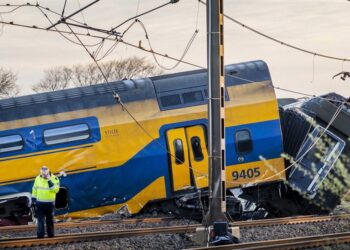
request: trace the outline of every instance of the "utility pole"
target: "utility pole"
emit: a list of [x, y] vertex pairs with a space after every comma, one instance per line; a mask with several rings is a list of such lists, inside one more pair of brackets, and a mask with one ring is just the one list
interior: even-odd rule
[[225, 111], [224, 106], [225, 102], [224, 69], [224, 50], [223, 21], [224, 17], [223, 12], [223, 0], [207, 0], [207, 46], [208, 52], [207, 56], [208, 72], [208, 97], [209, 95], [208, 110], [209, 150], [209, 210], [203, 223], [207, 225], [212, 225], [216, 222], [228, 222], [225, 215], [226, 209], [226, 197], [225, 146], [225, 130], [224, 121]]

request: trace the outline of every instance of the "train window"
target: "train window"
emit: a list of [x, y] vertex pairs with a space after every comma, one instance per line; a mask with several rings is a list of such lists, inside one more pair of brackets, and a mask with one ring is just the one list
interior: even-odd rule
[[44, 131], [44, 140], [47, 145], [53, 145], [57, 144], [70, 142], [84, 140], [89, 138], [90, 137], [90, 133], [89, 128], [87, 124], [77, 124], [79, 125], [74, 125], [56, 128], [52, 129], [48, 129]]
[[191, 140], [191, 145], [195, 161], [199, 161], [203, 160], [204, 156], [203, 157], [203, 153], [202, 151], [200, 138], [196, 136], [197, 137], [192, 137]]
[[181, 101], [180, 96], [179, 94], [175, 94], [173, 95], [169, 95], [160, 97], [161, 104], [163, 107], [167, 107], [177, 105], [181, 105]]
[[183, 93], [182, 96], [185, 104], [188, 103], [198, 102], [202, 102], [204, 99], [202, 93], [202, 91], [195, 91], [191, 92]]
[[176, 157], [175, 162], [177, 164], [183, 164], [184, 162], [184, 153], [183, 144], [181, 139], [175, 139], [174, 141], [175, 157]]
[[249, 131], [245, 129], [237, 131], [236, 130], [235, 137], [235, 141], [237, 152], [237, 153], [242, 154], [248, 153], [252, 151], [253, 147], [252, 143], [252, 139]]
[[343, 140], [331, 132], [322, 127], [318, 125], [314, 130], [310, 133], [308, 138], [299, 151], [297, 157], [299, 159], [302, 166], [303, 167], [299, 166], [299, 169], [305, 170], [301, 173], [296, 173], [297, 169], [295, 167], [289, 176], [295, 175], [299, 175], [308, 176], [310, 182], [304, 182], [309, 184], [307, 191], [309, 195], [315, 195], [317, 190], [319, 186], [332, 168], [335, 163], [338, 159], [346, 144]]
[[7, 136], [4, 136], [0, 137], [0, 153], [10, 152], [15, 151], [21, 150], [22, 149], [24, 144], [23, 141], [22, 137], [19, 135], [11, 135]]

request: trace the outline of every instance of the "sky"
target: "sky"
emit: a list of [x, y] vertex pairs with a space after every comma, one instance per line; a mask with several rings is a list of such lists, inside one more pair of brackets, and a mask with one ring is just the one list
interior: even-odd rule
[[[344, 0], [224, 0], [224, 13], [261, 32], [300, 48], [331, 56], [350, 59], [350, 1]], [[343, 82], [339, 77], [332, 80], [332, 76], [342, 71], [350, 71], [350, 62], [327, 59], [297, 51], [264, 38], [226, 19], [224, 23], [225, 51], [225, 64], [237, 63], [254, 60], [264, 60], [268, 65], [274, 86], [300, 92], [318, 95], [333, 92], [350, 97], [350, 78]], [[14, 71], [18, 76], [18, 83], [21, 88], [21, 94], [32, 94], [31, 87], [42, 79], [45, 70], [57, 66], [91, 63], [91, 58], [81, 46], [71, 43], [57, 33], [9, 26], [0, 26], [0, 66]], [[174, 57], [180, 58], [195, 29], [199, 28], [199, 32], [184, 59], [186, 61], [206, 67], [206, 13], [204, 5], [198, 4], [198, 0], [181, 0], [177, 3], [167, 6], [140, 18], [146, 27], [154, 50]], [[108, 29], [135, 15], [167, 2], [166, 0], [102, 0], [74, 17], [79, 21], [86, 21], [90, 26]], [[0, 20], [44, 27], [51, 25], [35, 7], [24, 7], [10, 14], [2, 13], [13, 8], [0, 6]], [[123, 59], [133, 56], [145, 57], [149, 62], [155, 62], [151, 54], [119, 43], [111, 54], [101, 61]], [[124, 35], [124, 40], [137, 45], [140, 40], [143, 47], [148, 48], [144, 33], [140, 26], [135, 25]], [[70, 14], [94, 0], [67, 0], [65, 13]], [[39, 4], [61, 13], [65, 0], [37, 0]], [[196, 69], [195, 67], [180, 63], [176, 68], [163, 73], [170, 73]], [[35, 5], [36, 1], [0, 0], [0, 4], [21, 4], [29, 2]], [[302, 95], [276, 90], [277, 97], [302, 97]], [[159, 57], [160, 63], [167, 67], [173, 66], [175, 62]], [[93, 44], [101, 40], [82, 38], [85, 44]], [[68, 29], [61, 23], [57, 28], [64, 30]], [[124, 32], [128, 23], [117, 31]], [[57, 16], [51, 15], [53, 22], [58, 20]], [[93, 51], [97, 47], [88, 47]], [[111, 43], [106, 43], [106, 50]]]

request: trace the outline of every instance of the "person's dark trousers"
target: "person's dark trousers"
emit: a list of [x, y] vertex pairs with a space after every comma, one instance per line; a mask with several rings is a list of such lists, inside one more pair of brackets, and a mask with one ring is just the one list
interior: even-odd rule
[[45, 235], [45, 218], [46, 220], [46, 225], [47, 233], [48, 237], [54, 237], [54, 220], [53, 222], [54, 216], [54, 204], [52, 203], [43, 203], [37, 202], [36, 206], [37, 212], [38, 225], [37, 232], [37, 237], [42, 239]]

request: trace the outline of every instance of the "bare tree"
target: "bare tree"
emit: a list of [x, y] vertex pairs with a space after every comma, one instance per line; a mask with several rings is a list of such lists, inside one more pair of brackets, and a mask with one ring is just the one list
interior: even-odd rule
[[20, 89], [18, 85], [16, 84], [17, 78], [16, 74], [14, 74], [11, 70], [7, 70], [1, 67], [0, 68], [0, 98], [5, 98], [15, 96], [20, 92]]
[[113, 60], [103, 63], [100, 65], [103, 72], [104, 76], [103, 76], [98, 68], [95, 64], [81, 65], [77, 65], [73, 66], [73, 85], [78, 86], [85, 86], [105, 82], [104, 75], [109, 82], [124, 79], [129, 79], [134, 78], [145, 77], [162, 73], [162, 71], [158, 70], [156, 66], [146, 61], [145, 58], [131, 57], [131, 58], [120, 60]]
[[53, 91], [67, 88], [70, 84], [70, 82], [72, 78], [72, 71], [70, 68], [66, 67], [55, 67], [44, 71], [44, 78], [37, 84], [32, 87], [32, 90], [36, 92], [51, 91]]
[[74, 65], [71, 67], [58, 67], [47, 70], [45, 72], [44, 78], [36, 85], [32, 88], [35, 92], [52, 91], [66, 88], [72, 86], [87, 86], [105, 82], [104, 75], [109, 82], [123, 79], [127, 79], [145, 77], [162, 73], [162, 71], [158, 70], [156, 66], [146, 61], [146, 58], [133, 57], [121, 60], [114, 60], [99, 64], [104, 74], [101, 73], [96, 64]]

